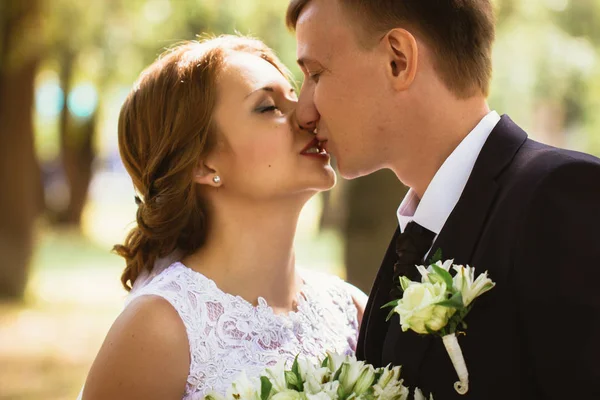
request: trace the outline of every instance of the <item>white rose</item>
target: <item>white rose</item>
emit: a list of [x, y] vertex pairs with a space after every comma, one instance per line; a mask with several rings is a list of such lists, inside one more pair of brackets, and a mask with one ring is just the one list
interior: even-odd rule
[[400, 317], [400, 321], [403, 332], [411, 329], [420, 334], [426, 334], [430, 331], [438, 331], [446, 326], [449, 319], [456, 311], [455, 309], [436, 305], [438, 303], [446, 300], [446, 285], [443, 283], [423, 283], [419, 284], [413, 284], [406, 288], [401, 299], [394, 310]]

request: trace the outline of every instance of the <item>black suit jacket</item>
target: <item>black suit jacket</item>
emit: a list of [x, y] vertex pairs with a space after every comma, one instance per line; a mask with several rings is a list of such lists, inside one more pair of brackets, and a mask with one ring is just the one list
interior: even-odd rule
[[454, 258], [456, 264], [470, 264], [480, 273], [486, 270], [497, 284], [495, 288], [478, 299], [466, 320], [468, 324], [467, 335], [458, 337], [470, 375], [470, 391], [462, 397], [452, 389], [457, 377], [440, 338], [401, 331], [397, 315], [387, 324], [385, 318], [389, 310], [379, 310], [389, 299], [395, 255], [394, 246], [396, 231], [378, 274], [363, 318], [357, 351], [358, 357], [378, 366], [389, 364], [401, 365], [405, 384], [433, 393], [435, 400], [468, 399], [600, 399], [600, 160], [590, 155], [554, 148], [528, 139], [526, 133], [504, 115], [483, 147], [461, 197], [431, 249], [442, 249], [444, 259]]

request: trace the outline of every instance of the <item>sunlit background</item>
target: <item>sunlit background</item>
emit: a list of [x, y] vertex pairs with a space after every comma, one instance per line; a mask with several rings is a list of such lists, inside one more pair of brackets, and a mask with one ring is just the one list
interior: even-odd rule
[[[112, 245], [121, 241], [136, 218], [133, 187], [120, 162], [116, 138], [116, 120], [123, 100], [140, 71], [168, 46], [203, 33], [251, 33], [271, 45], [297, 76], [294, 37], [284, 27], [286, 0], [0, 0], [0, 400], [74, 399], [107, 330], [121, 308], [125, 293], [118, 280], [124, 262], [110, 252]], [[600, 155], [600, 0], [497, 0], [498, 31], [494, 57], [495, 69], [490, 105], [501, 113], [507, 113], [538, 141]], [[396, 222], [394, 212], [405, 191], [388, 172], [341, 184], [334, 190], [311, 201], [302, 217], [296, 246], [299, 265], [337, 273], [368, 291]]]

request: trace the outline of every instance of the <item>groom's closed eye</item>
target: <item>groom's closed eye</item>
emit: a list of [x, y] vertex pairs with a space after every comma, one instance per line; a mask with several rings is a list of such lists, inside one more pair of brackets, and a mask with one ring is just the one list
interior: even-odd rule
[[301, 58], [297, 61], [303, 73], [311, 78], [322, 73], [325, 68], [318, 62], [312, 59], [305, 58]]

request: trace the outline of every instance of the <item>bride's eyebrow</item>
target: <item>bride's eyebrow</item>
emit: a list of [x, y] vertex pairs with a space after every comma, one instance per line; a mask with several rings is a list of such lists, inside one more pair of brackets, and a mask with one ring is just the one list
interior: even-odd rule
[[[267, 86], [254, 90], [248, 94], [245, 98], [246, 99], [255, 93], [263, 91], [273, 93], [275, 92], [275, 88], [272, 86]], [[296, 91], [293, 87], [289, 89], [289, 94], [297, 92]]]
[[273, 87], [271, 86], [267, 86], [254, 90], [251, 92], [245, 97], [246, 99], [255, 93], [262, 91], [270, 92], [272, 93], [275, 91]]

